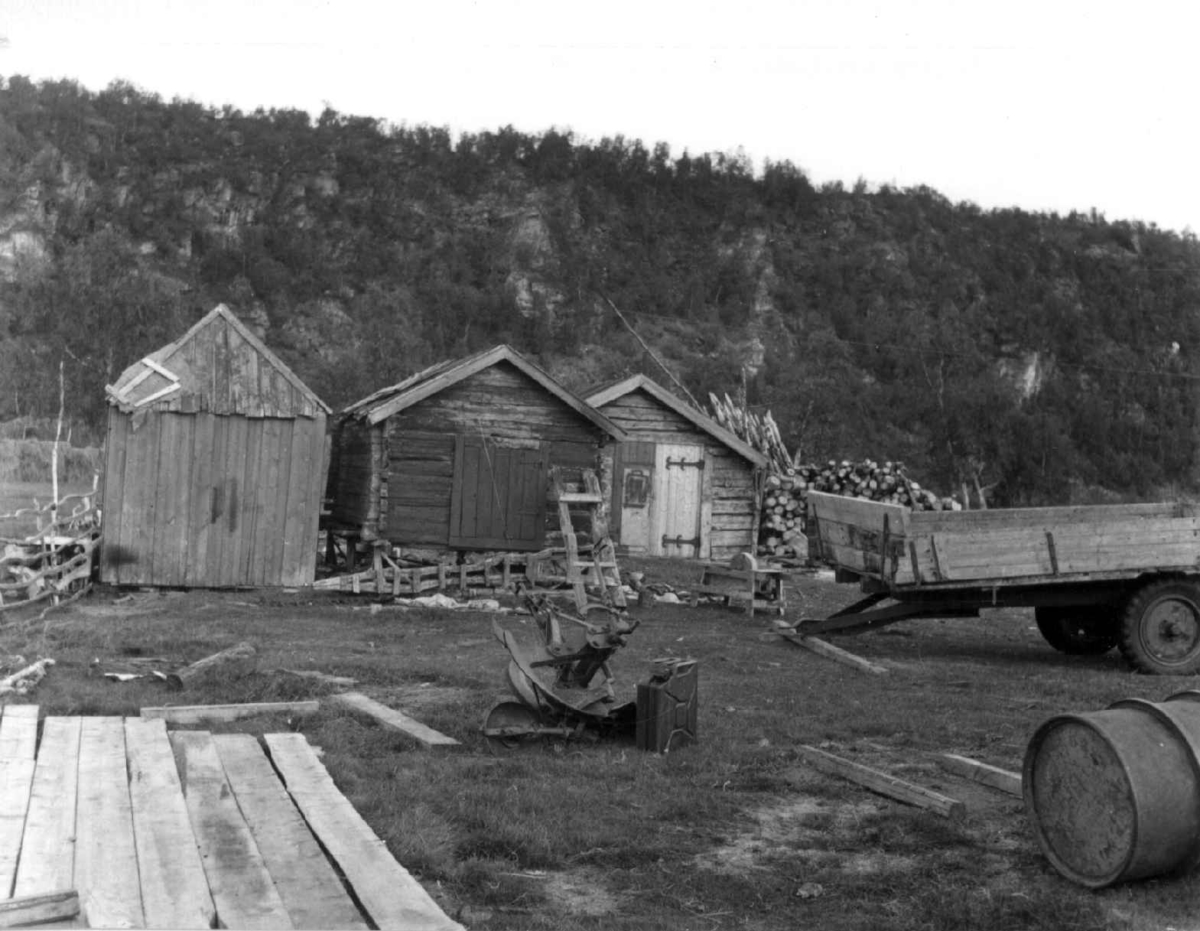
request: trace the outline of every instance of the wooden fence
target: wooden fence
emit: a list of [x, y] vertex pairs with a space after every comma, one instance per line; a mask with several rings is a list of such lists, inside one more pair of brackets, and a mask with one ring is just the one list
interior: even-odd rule
[[49, 599], [52, 605], [77, 597], [89, 589], [101, 538], [99, 510], [94, 486], [92, 492], [68, 495], [58, 500], [0, 515], [0, 519], [33, 520], [37, 529], [33, 534], [22, 538], [0, 537], [0, 612], [13, 608]]

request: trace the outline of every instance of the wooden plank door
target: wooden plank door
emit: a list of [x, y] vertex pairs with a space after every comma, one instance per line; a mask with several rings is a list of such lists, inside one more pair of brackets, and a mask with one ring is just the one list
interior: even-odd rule
[[702, 551], [701, 528], [701, 501], [703, 485], [704, 449], [700, 446], [677, 444], [658, 444], [656, 454], [655, 508], [655, 537], [652, 541], [658, 555], [689, 558], [699, 557]]
[[616, 517], [617, 541], [627, 553], [644, 554], [652, 552], [652, 513], [654, 505], [655, 446], [653, 442], [630, 441], [620, 444], [614, 469], [618, 480], [614, 484], [614, 513]]
[[463, 548], [501, 550], [534, 550], [542, 548], [544, 542], [547, 483], [546, 453], [540, 446], [532, 447], [509, 445], [491, 437], [458, 436], [456, 446], [452, 494], [449, 545]]

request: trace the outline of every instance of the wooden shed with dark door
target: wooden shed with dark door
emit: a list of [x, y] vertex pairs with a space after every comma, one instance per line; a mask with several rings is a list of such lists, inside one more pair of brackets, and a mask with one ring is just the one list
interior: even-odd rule
[[554, 510], [548, 509], [550, 468], [594, 470], [603, 480], [611, 471], [613, 447], [625, 435], [610, 421], [510, 347], [502, 345], [466, 358], [439, 364], [357, 402], [338, 415], [334, 428], [328, 493], [332, 501], [329, 529], [368, 541], [385, 540], [395, 545], [456, 550], [526, 551], [542, 549], [548, 527], [557, 527]]
[[101, 580], [110, 584], [196, 587], [305, 586], [313, 583], [316, 564], [318, 525], [325, 474], [325, 441], [328, 407], [224, 306], [220, 304], [178, 339], [129, 367], [106, 391], [109, 403], [103, 492]]
[[624, 553], [702, 558], [723, 561], [742, 551], [754, 553], [758, 527], [759, 481], [769, 462], [766, 457], [712, 419], [641, 373], [588, 393], [586, 400], [625, 431], [629, 438], [618, 445], [614, 466], [610, 532]]

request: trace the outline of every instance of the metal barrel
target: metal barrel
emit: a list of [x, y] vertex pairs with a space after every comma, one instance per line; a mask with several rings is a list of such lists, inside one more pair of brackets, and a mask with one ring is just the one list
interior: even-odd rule
[[1124, 699], [1099, 712], [1057, 715], [1042, 723], [1029, 742], [1023, 765], [1023, 791], [1026, 809], [1044, 854], [1062, 876], [1092, 889], [1195, 867], [1200, 860], [1200, 693], [1177, 693], [1160, 704], [1140, 699]]

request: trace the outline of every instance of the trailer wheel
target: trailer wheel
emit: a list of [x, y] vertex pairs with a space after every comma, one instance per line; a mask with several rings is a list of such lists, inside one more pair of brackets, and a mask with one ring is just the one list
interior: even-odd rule
[[1118, 644], [1120, 637], [1118, 618], [1112, 608], [1102, 605], [1084, 606], [1043, 606], [1035, 608], [1035, 619], [1039, 630], [1046, 642], [1060, 652], [1070, 655], [1102, 655]]
[[1134, 594], [1125, 607], [1121, 628], [1120, 650], [1128, 662], [1140, 671], [1159, 675], [1190, 675], [1200, 672], [1200, 585], [1191, 581], [1169, 580], [1150, 584]]

